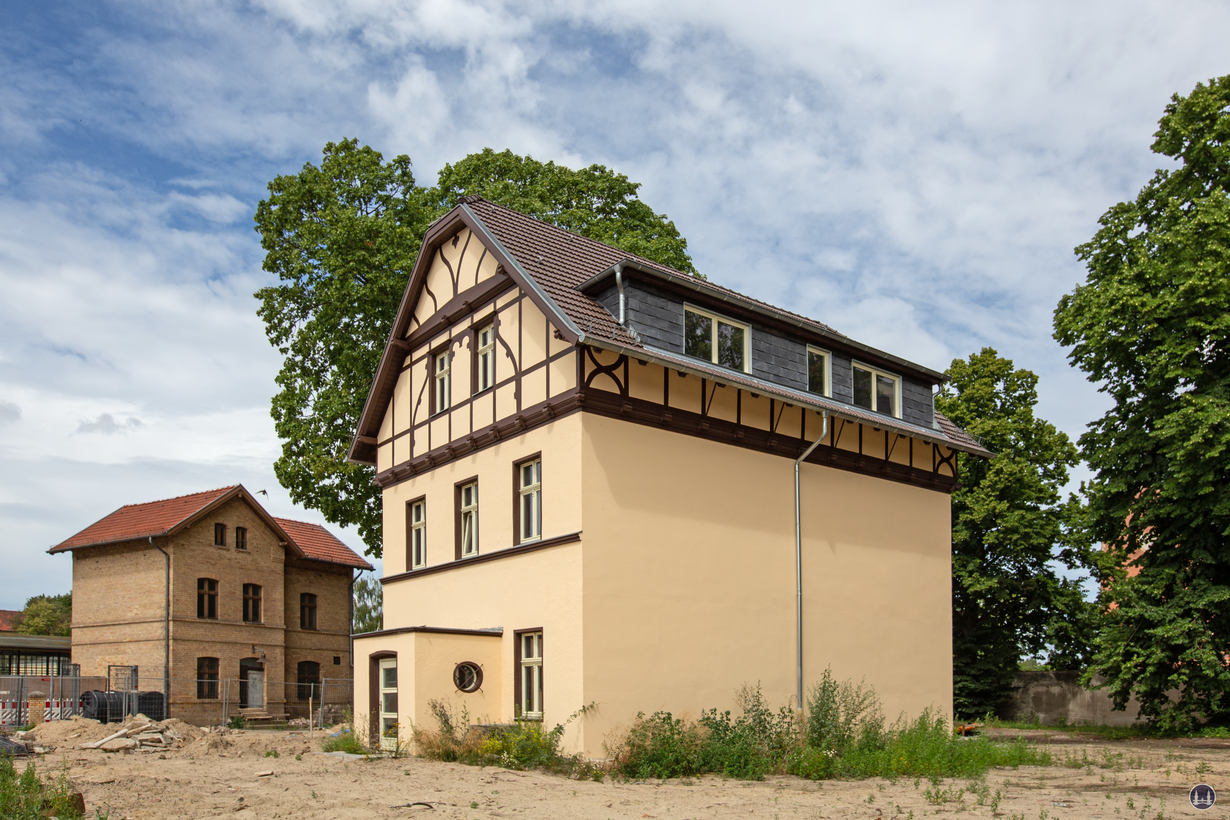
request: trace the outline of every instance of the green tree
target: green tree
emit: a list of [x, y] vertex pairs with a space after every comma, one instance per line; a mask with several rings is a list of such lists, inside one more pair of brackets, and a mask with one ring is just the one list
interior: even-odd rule
[[1081, 538], [1076, 500], [1061, 500], [1061, 489], [1078, 457], [1074, 444], [1050, 423], [1035, 416], [1037, 376], [987, 348], [965, 360], [955, 359], [947, 370], [948, 381], [936, 400], [936, 408], [982, 441], [997, 456], [989, 461], [967, 456], [958, 462], [959, 489], [952, 496], [953, 646], [954, 706], [958, 716], [978, 716], [991, 711], [1009, 693], [1022, 656], [1050, 651], [1052, 666], [1079, 663], [1084, 653], [1090, 607], [1081, 594], [1078, 581], [1062, 577], [1056, 564], [1078, 571], [1088, 566], [1091, 552]]
[[[1188, 97], [1174, 95], [1155, 135], [1152, 151], [1175, 161], [1169, 169], [1158, 170], [1133, 201], [1119, 203], [1107, 210], [1093, 239], [1075, 250], [1087, 267], [1087, 281], [1061, 299], [1055, 313], [1055, 337], [1070, 350], [1069, 357], [1115, 404], [1080, 437], [1081, 453], [1097, 474], [1090, 486], [1090, 528], [1118, 568], [1133, 557], [1140, 574], [1108, 573], [1102, 587], [1108, 622], [1099, 635], [1089, 677], [1101, 673], [1118, 709], [1134, 694], [1140, 701], [1142, 714], [1163, 728], [1184, 729], [1202, 720], [1225, 718], [1230, 710], [1230, 541], [1230, 181], [1230, 76], [1199, 83]], [[1166, 695], [1178, 689], [1176, 702]]]
[[71, 635], [72, 613], [72, 592], [56, 596], [38, 595], [28, 599], [22, 611], [15, 620], [15, 632], [22, 634], [56, 636], [67, 637]]
[[356, 634], [381, 630], [383, 621], [382, 610], [382, 586], [377, 578], [372, 574], [362, 574], [354, 581], [353, 592], [353, 609], [352, 632]]
[[269, 341], [285, 356], [271, 408], [276, 430], [283, 443], [274, 471], [295, 502], [321, 511], [329, 522], [357, 526], [371, 556], [381, 555], [381, 505], [370, 467], [347, 462], [348, 449], [418, 250], [428, 225], [468, 194], [477, 194], [530, 215], [694, 274], [685, 241], [666, 217], [654, 212], [637, 198], [638, 184], [597, 164], [579, 171], [487, 148], [441, 170], [437, 188], [416, 187], [408, 156], [386, 162], [380, 153], [351, 139], [325, 145], [320, 167], [307, 163], [298, 174], [278, 177], [268, 184], [269, 197], [258, 205], [254, 221], [266, 254], [263, 267], [280, 281], [256, 292]]

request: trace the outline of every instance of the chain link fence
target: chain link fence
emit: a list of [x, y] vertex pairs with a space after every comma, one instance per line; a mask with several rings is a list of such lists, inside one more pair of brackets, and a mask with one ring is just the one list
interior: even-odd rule
[[162, 691], [163, 677], [141, 676], [137, 667], [110, 667], [107, 676], [0, 676], [0, 726], [19, 726], [68, 718], [77, 715], [110, 722], [122, 722], [126, 717], [140, 713], [157, 720], [172, 717], [202, 726], [226, 724], [238, 718], [250, 725], [277, 725], [292, 721], [311, 721], [312, 725], [329, 725], [341, 722], [352, 704], [353, 684], [350, 679], [330, 678], [296, 681], [267, 680], [261, 675], [225, 678], [168, 678], [169, 704]]

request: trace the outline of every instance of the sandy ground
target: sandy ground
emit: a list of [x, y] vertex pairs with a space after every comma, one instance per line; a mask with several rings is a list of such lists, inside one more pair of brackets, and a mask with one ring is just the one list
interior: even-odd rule
[[[1226, 817], [1230, 812], [1230, 740], [1096, 742], [1056, 731], [1019, 732], [1052, 752], [1056, 766], [992, 770], [981, 781], [875, 780], [815, 783], [791, 777], [774, 777], [752, 784], [715, 777], [659, 782], [579, 782], [543, 774], [447, 764], [417, 759], [349, 759], [320, 753], [321, 733], [246, 730], [222, 735], [186, 730], [180, 749], [108, 753], [77, 748], [81, 742], [99, 739], [115, 728], [75, 721], [39, 731], [34, 740], [50, 750], [32, 758], [40, 771], [64, 772], [84, 795], [89, 818], [97, 811], [113, 820], [162, 820], [236, 815], [255, 818], [540, 818], [906, 818], [958, 814], [969, 818], [1002, 817], [1012, 819]], [[1188, 803], [1188, 789], [1202, 781], [1221, 791], [1218, 806], [1199, 812]]]

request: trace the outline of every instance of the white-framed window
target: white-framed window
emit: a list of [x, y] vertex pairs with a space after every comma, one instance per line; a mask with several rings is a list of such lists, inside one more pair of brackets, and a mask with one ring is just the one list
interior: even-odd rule
[[434, 405], [433, 412], [438, 413], [448, 409], [450, 405], [451, 386], [450, 373], [450, 360], [448, 351], [446, 349], [433, 355], [434, 385]]
[[853, 404], [871, 411], [894, 417], [900, 417], [900, 388], [901, 382], [899, 377], [861, 364], [853, 363]]
[[538, 540], [542, 537], [541, 509], [542, 473], [540, 456], [517, 464], [518, 502], [517, 514], [518, 524], [518, 542], [523, 543]]
[[425, 499], [421, 499], [407, 503], [408, 528], [408, 551], [407, 560], [409, 569], [417, 569], [426, 565], [426, 558]]
[[543, 632], [519, 632], [520, 677], [519, 682], [519, 710], [521, 718], [542, 720], [543, 714]]
[[398, 746], [399, 725], [398, 716], [398, 701], [397, 658], [386, 658], [379, 661], [378, 670], [379, 676], [380, 742], [381, 748], [387, 751], [396, 751]]
[[493, 323], [480, 328], [476, 335], [475, 392], [481, 392], [488, 389], [494, 385], [495, 352], [494, 325]]
[[458, 506], [460, 523], [459, 540], [459, 552], [461, 557], [468, 557], [478, 554], [478, 484], [476, 480], [458, 487]]
[[687, 355], [706, 360], [722, 366], [745, 372], [750, 372], [750, 329], [747, 325], [692, 306], [685, 306], [684, 317], [684, 351]]
[[831, 373], [830, 354], [826, 351], [815, 347], [807, 346], [807, 361], [808, 391], [820, 395], [827, 396], [831, 395]]

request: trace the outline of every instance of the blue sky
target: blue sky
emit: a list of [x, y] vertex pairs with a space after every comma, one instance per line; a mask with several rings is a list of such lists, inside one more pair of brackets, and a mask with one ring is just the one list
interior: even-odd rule
[[[429, 185], [442, 165], [489, 146], [575, 166], [602, 163], [642, 183], [642, 199], [671, 217], [688, 239], [697, 268], [714, 281], [822, 320], [853, 337], [937, 369], [988, 344], [1040, 375], [1040, 413], [1075, 438], [1107, 405], [1051, 338], [1051, 314], [1059, 297], [1084, 278], [1072, 248], [1091, 237], [1101, 212], [1134, 194], [1160, 164], [1147, 148], [1168, 97], [1230, 70], [1224, 43], [1230, 7], [1216, 2], [960, 3], [621, 2], [297, 1], [165, 2], [7, 3], [0, 10], [0, 314], [0, 538], [0, 608], [19, 608], [31, 594], [69, 590], [72, 562], [44, 551], [121, 505], [238, 483], [267, 492], [273, 514], [322, 522], [315, 512], [295, 509], [271, 472], [279, 447], [268, 411], [279, 361], [255, 313], [254, 290], [269, 283], [251, 217], [269, 179], [318, 160], [324, 142], [354, 136], [389, 155], [409, 154], [420, 182]], [[353, 532], [338, 534], [362, 551]]]

